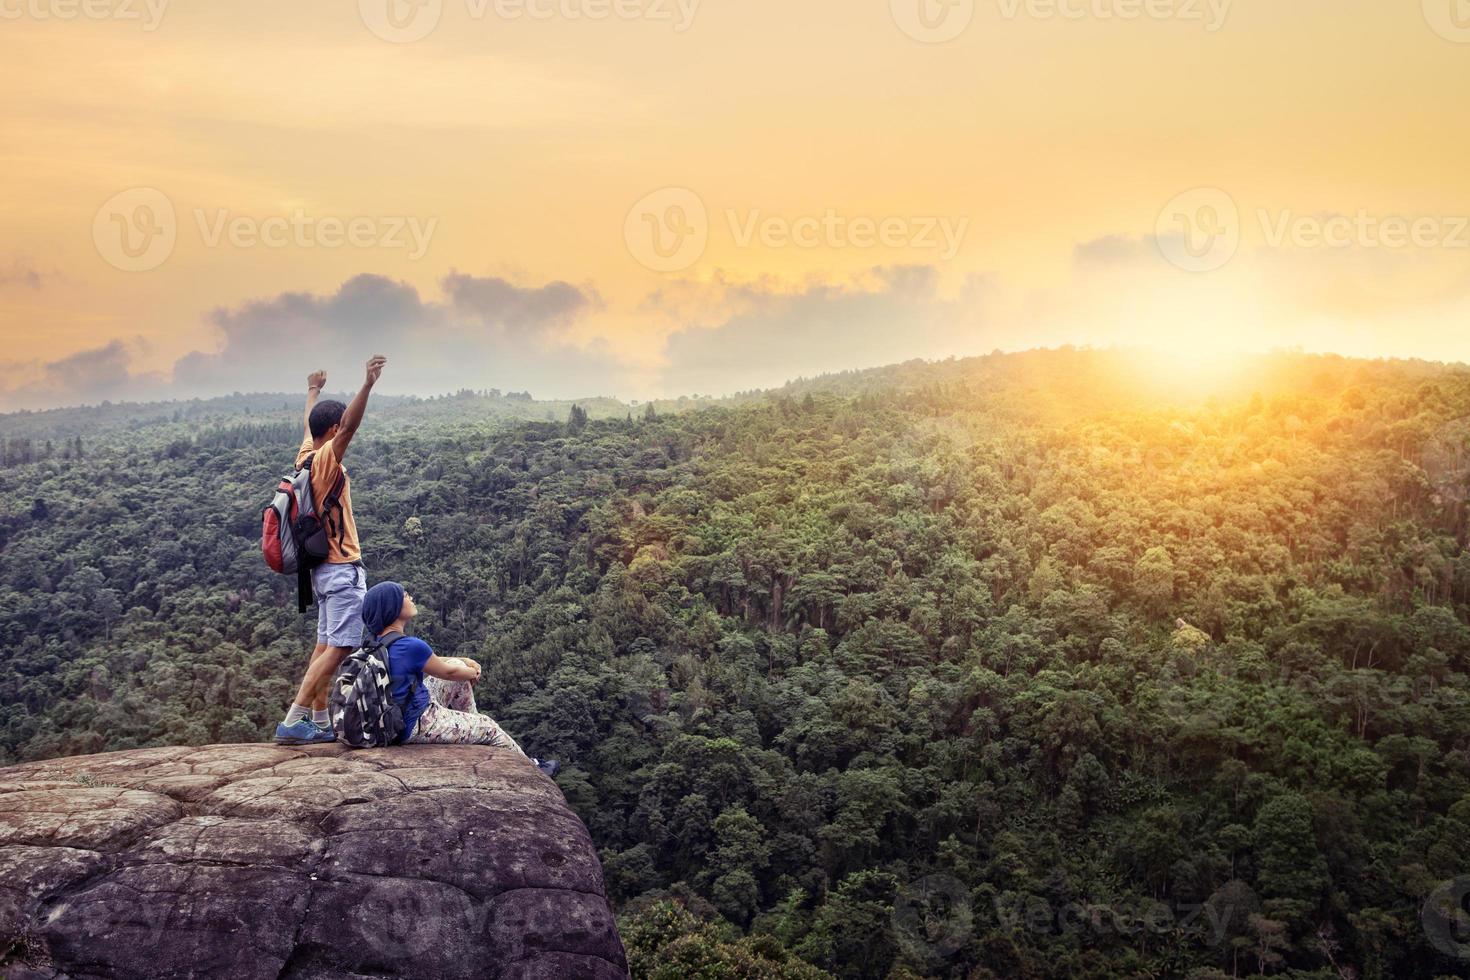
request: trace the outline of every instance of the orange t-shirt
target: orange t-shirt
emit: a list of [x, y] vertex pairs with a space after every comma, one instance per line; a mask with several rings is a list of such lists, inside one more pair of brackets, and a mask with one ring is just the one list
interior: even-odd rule
[[322, 508], [340, 473], [344, 481], [339, 500], [340, 510], [336, 508], [323, 516], [329, 539], [328, 563], [343, 564], [360, 561], [361, 553], [352, 507], [349, 478], [345, 467], [337, 456], [333, 442], [329, 440], [318, 450], [314, 449], [313, 441], [309, 433], [303, 440], [296, 459], [296, 465], [299, 470], [309, 455], [315, 454], [312, 464], [312, 494], [317, 506]]

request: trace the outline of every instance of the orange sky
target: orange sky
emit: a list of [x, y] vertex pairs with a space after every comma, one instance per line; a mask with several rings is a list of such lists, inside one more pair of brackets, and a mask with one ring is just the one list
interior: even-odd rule
[[1470, 20], [1456, 20], [1455, 0], [947, 0], [387, 0], [174, 4], [158, 1], [0, 0], [0, 152], [5, 233], [0, 240], [0, 325], [7, 347], [0, 406], [299, 386], [293, 355], [319, 359], [345, 384], [374, 344], [396, 357], [384, 386], [427, 393], [466, 385], [532, 389], [537, 395], [719, 393], [828, 369], [1061, 343], [1157, 345], [1194, 350], [1287, 347], [1470, 361], [1470, 188], [1463, 94], [1470, 89]]

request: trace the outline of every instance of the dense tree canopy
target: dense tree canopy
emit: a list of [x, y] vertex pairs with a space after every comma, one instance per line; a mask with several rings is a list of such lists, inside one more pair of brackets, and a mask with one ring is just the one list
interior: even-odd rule
[[[479, 699], [530, 751], [569, 762], [558, 782], [597, 840], [639, 976], [862, 977], [1463, 976], [1470, 965], [1425, 919], [1429, 896], [1470, 871], [1470, 580], [1465, 501], [1470, 372], [1425, 365], [1277, 355], [1208, 390], [1175, 377], [1144, 385], [1122, 354], [1067, 350], [891, 368], [809, 381], [711, 406], [556, 405], [488, 394], [374, 404], [347, 460], [370, 579], [406, 582], [424, 611], [416, 628], [438, 651], [482, 660]], [[264, 740], [295, 687], [314, 624], [296, 615], [291, 580], [269, 574], [258, 554], [259, 510], [299, 439], [299, 408], [262, 396], [151, 412], [133, 405], [2, 417], [0, 750], [11, 760], [161, 744]]]

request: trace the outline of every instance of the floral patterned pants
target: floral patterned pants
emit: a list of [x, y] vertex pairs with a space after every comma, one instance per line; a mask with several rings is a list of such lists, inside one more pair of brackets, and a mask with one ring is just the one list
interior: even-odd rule
[[418, 720], [411, 736], [407, 741], [411, 744], [475, 744], [509, 748], [524, 756], [524, 751], [491, 717], [477, 713], [472, 685], [465, 681], [449, 681], [433, 677], [424, 677], [424, 683], [431, 700]]

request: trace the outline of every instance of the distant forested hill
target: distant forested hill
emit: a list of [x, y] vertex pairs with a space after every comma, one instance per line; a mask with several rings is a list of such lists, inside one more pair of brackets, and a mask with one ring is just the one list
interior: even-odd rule
[[[571, 404], [496, 397], [376, 400], [348, 459], [370, 581], [403, 580], [425, 610], [418, 630], [438, 651], [482, 660], [480, 700], [531, 752], [569, 761], [560, 784], [599, 844], [638, 975], [915, 977], [1422, 977], [1470, 975], [1470, 939], [1448, 910], [1470, 887], [1470, 557], [1466, 557], [1470, 373], [1459, 367], [1280, 354], [1196, 377], [1116, 352], [1062, 350], [856, 371], [706, 405]], [[258, 556], [259, 511], [300, 437], [300, 404], [273, 396], [0, 416], [0, 750], [6, 760], [159, 744], [263, 740], [293, 691], [314, 628]]]
[[[302, 410], [301, 393], [259, 393], [147, 403], [120, 403], [0, 414], [0, 443], [14, 456], [24, 443], [40, 456], [47, 442], [56, 443], [82, 435], [119, 436], [141, 431], [154, 440], [171, 425], [191, 435], [208, 426], [257, 426], [274, 421], [298, 425]], [[535, 400], [529, 392], [503, 393], [495, 389], [487, 391], [464, 391], [430, 398], [373, 394], [373, 411], [389, 426], [426, 422], [463, 424], [565, 420], [573, 402]], [[647, 405], [627, 404], [612, 398], [589, 398], [575, 402], [593, 418], [614, 418], [646, 411]], [[678, 413], [714, 403], [710, 398], [683, 398], [653, 402], [656, 411]], [[322, 397], [348, 401], [354, 392], [328, 392]]]

